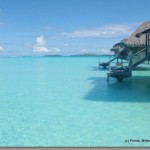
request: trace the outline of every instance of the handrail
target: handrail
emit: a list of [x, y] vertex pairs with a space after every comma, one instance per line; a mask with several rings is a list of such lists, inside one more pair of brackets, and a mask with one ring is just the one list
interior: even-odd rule
[[111, 57], [115, 57], [113, 59], [108, 61], [108, 63], [109, 63], [113, 61], [119, 57], [119, 54], [123, 51], [120, 51], [117, 55], [116, 57], [112, 56], [109, 57], [110, 60]]
[[110, 63], [116, 59], [118, 59], [116, 58], [119, 56], [115, 57], [112, 59], [107, 62]]
[[150, 47], [150, 46], [144, 48], [143, 49], [131, 56], [130, 57], [129, 59], [133, 58], [135, 56], [140, 53], [146, 49]]

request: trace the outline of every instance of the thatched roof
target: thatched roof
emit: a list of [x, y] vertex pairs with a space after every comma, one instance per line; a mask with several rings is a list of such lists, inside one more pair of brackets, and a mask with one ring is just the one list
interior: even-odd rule
[[112, 47], [115, 47], [120, 46], [120, 45], [125, 43], [127, 40], [128, 39], [124, 39], [122, 40], [118, 43], [117, 43]]
[[141, 35], [141, 37], [137, 38], [135, 35], [138, 33], [148, 29], [150, 29], [150, 21], [147, 21], [145, 22], [138, 27], [136, 31], [131, 34], [131, 35], [125, 42], [126, 45], [138, 45], [136, 46], [140, 45], [144, 45], [145, 43], [145, 38], [146, 38], [145, 34]]

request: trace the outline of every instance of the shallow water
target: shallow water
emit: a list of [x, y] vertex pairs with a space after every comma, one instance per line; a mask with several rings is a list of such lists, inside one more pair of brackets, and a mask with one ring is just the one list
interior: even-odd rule
[[[150, 140], [150, 122], [149, 118], [150, 110], [150, 65], [146, 64], [140, 66], [135, 70], [133, 72], [133, 77], [126, 79], [121, 83], [119, 83], [114, 79], [111, 78], [108, 84], [106, 76], [107, 70], [98, 69], [98, 66], [99, 57], [46, 57], [25, 57], [23, 58], [0, 58], [0, 130], [0, 146], [93, 146], [150, 146], [150, 142], [125, 142], [125, 140], [136, 139], [145, 139]], [[109, 58], [101, 57], [101, 61], [105, 61]]]

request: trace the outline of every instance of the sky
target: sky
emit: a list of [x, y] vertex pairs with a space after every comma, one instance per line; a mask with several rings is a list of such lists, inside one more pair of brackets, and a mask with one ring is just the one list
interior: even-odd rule
[[35, 56], [52, 55], [50, 54], [59, 55], [68, 55], [89, 53], [104, 54], [111, 54], [110, 50], [114, 44], [120, 42], [123, 38], [127, 38], [139, 25], [145, 21], [149, 21], [150, 19], [149, 13], [150, 1], [148, 0], [0, 0], [0, 56]]

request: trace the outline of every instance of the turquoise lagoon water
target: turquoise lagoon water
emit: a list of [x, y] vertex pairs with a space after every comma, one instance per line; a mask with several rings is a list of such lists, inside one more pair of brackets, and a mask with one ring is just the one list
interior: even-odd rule
[[[98, 147], [111, 146], [150, 146], [150, 142], [125, 142], [125, 140], [136, 139], [137, 140], [145, 139], [150, 140], [150, 65], [146, 64], [138, 67], [138, 69], [133, 72], [133, 77], [126, 79], [121, 83], [119, 83], [114, 79], [110, 79], [109, 85], [106, 80], [106, 75], [107, 71], [102, 69], [98, 70], [98, 57], [33, 57], [19, 58], [0, 58], [0, 146], [49, 146], [53, 147], [74, 146]], [[108, 58], [102, 57], [101, 60], [104, 60]]]

